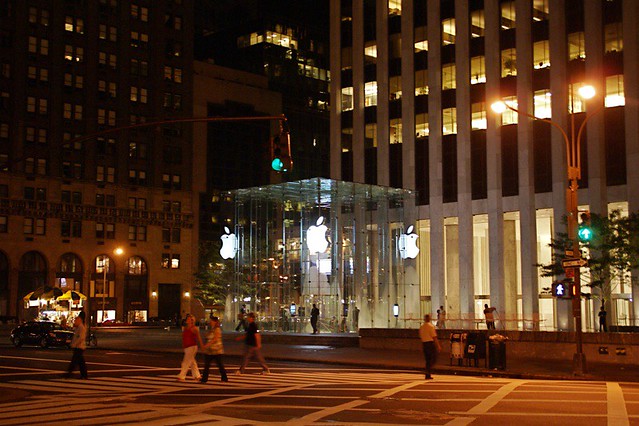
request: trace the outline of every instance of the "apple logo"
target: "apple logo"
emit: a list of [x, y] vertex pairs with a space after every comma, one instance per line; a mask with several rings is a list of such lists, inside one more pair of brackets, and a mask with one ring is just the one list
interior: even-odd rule
[[230, 259], [234, 258], [237, 252], [237, 238], [235, 234], [230, 232], [229, 228], [225, 226], [224, 229], [226, 233], [219, 238], [222, 240], [222, 246], [220, 250], [220, 254], [223, 259]]
[[315, 225], [310, 226], [307, 231], [307, 247], [311, 253], [321, 253], [325, 252], [328, 247], [329, 242], [326, 238], [326, 232], [328, 228], [323, 224], [324, 219], [321, 215], [317, 220]]
[[400, 235], [398, 243], [398, 247], [400, 252], [400, 257], [403, 259], [412, 259], [416, 258], [419, 252], [419, 247], [418, 249], [417, 244], [418, 234], [412, 233], [413, 229], [412, 225], [408, 227], [407, 232]]

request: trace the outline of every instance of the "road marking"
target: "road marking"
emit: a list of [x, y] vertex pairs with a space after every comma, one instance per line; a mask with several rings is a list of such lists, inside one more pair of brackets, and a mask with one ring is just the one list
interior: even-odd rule
[[623, 391], [618, 383], [607, 382], [607, 403], [608, 425], [621, 426], [629, 425], [629, 420], [624, 397]]
[[468, 410], [467, 414], [483, 414], [488, 412], [492, 408], [496, 405], [502, 400], [517, 387], [525, 383], [524, 381], [518, 380], [513, 380], [513, 381], [503, 386], [495, 392], [490, 395], [486, 398], [479, 404], [469, 410]]
[[[53, 362], [64, 363], [68, 364], [70, 361], [70, 359], [62, 359], [40, 358], [24, 357], [4, 356], [0, 356], [0, 358], [9, 359], [27, 360], [40, 361]], [[152, 367], [140, 365], [134, 365], [114, 363], [89, 362], [87, 361], [87, 365], [96, 365], [111, 366], [124, 367], [144, 369], [149, 369], [156, 368], [158, 367]]]

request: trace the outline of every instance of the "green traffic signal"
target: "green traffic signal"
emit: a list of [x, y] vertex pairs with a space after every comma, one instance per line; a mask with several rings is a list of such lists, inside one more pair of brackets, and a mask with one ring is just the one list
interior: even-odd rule
[[593, 232], [591, 228], [584, 226], [585, 227], [580, 227], [578, 231], [578, 236], [581, 241], [587, 242], [592, 240], [593, 236]]
[[284, 170], [284, 165], [282, 160], [278, 157], [277, 157], [273, 159], [271, 165], [272, 169], [277, 172], [280, 172]]

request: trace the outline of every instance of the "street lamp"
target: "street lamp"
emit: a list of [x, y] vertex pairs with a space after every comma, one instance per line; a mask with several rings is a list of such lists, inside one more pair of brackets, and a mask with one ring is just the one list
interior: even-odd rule
[[[581, 140], [586, 124], [591, 117], [601, 111], [604, 107], [600, 107], [591, 113], [586, 115], [575, 136], [575, 129], [574, 94], [571, 88], [570, 106], [571, 128], [569, 137], [566, 131], [558, 124], [550, 119], [540, 118], [528, 113], [520, 111], [512, 105], [502, 101], [494, 102], [491, 107], [495, 112], [500, 114], [509, 109], [518, 114], [526, 116], [534, 120], [539, 120], [550, 124], [557, 128], [563, 136], [566, 148], [567, 173], [569, 185], [566, 191], [566, 202], [568, 237], [572, 242], [572, 256], [582, 257], [577, 236], [578, 230], [578, 182], [581, 177], [581, 159], [580, 152]], [[573, 356], [573, 373], [580, 376], [586, 372], [586, 359], [583, 351], [582, 336], [581, 313], [580, 267], [572, 267], [574, 274], [574, 293], [572, 299], [572, 308], [576, 334], [576, 352]], [[595, 94], [595, 89], [591, 86], [585, 85], [578, 90], [580, 97], [584, 99], [591, 99]]]
[[[105, 253], [102, 260], [103, 278], [102, 301], [102, 323], [104, 323], [106, 316], [106, 302], [107, 280], [107, 272], [108, 266], [110, 259]], [[120, 255], [125, 251], [119, 247], [112, 252], [116, 255]]]

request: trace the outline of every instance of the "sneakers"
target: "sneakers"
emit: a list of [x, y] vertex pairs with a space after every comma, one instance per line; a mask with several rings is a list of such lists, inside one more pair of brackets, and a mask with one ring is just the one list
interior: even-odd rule
[[267, 375], [270, 374], [270, 370], [268, 369], [264, 369], [266, 370], [263, 370], [261, 374], [263, 375]]
[[229, 381], [227, 377], [225, 377], [220, 380], [223, 382], [228, 382]]
[[234, 374], [238, 376], [242, 375], [242, 372], [240, 370], [236, 370]]
[[179, 382], [185, 382], [186, 380], [184, 378], [178, 377], [175, 379]]

